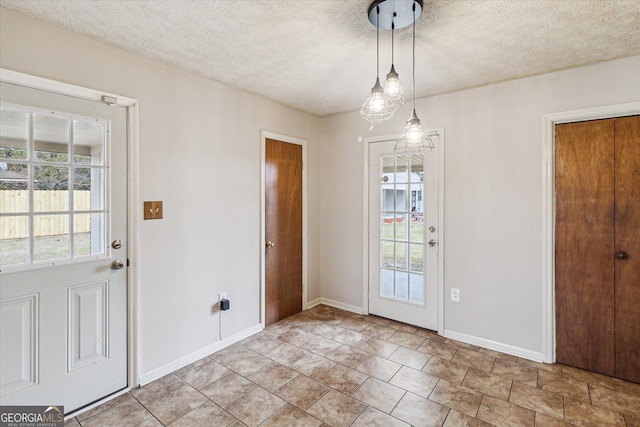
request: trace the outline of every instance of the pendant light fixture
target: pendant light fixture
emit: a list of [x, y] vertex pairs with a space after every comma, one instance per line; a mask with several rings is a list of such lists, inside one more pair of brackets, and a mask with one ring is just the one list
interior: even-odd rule
[[405, 103], [402, 86], [400, 82], [398, 74], [395, 69], [394, 64], [394, 36], [396, 12], [394, 11], [391, 25], [392, 37], [392, 59], [391, 68], [385, 79], [384, 88], [385, 96], [398, 108]]
[[361, 116], [371, 123], [381, 123], [390, 119], [393, 115], [397, 108], [398, 107], [385, 96], [385, 91], [380, 84], [379, 77], [379, 23], [380, 9], [376, 5], [376, 21], [374, 25], [376, 26], [376, 81], [374, 86], [371, 90], [371, 94], [369, 96], [364, 102], [361, 109]]
[[430, 136], [426, 134], [416, 113], [415, 106], [415, 35], [416, 7], [414, 2], [412, 9], [413, 11], [413, 36], [412, 59], [413, 68], [412, 87], [412, 114], [405, 127], [403, 135], [396, 143], [394, 151], [403, 153], [410, 152], [421, 152], [432, 151], [435, 147]]

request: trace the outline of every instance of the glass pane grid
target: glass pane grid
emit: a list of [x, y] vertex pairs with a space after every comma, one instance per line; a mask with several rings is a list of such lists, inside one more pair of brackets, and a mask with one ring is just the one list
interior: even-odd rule
[[1, 267], [26, 265], [74, 258], [105, 253], [106, 183], [104, 157], [106, 138], [106, 122], [90, 121], [2, 106], [0, 110], [0, 224], [0, 263]]
[[381, 196], [380, 217], [380, 241], [381, 257], [380, 296], [413, 304], [424, 304], [425, 285], [424, 280], [425, 239], [423, 195], [424, 189], [424, 159], [422, 153], [412, 155], [383, 155], [380, 159], [380, 192]]

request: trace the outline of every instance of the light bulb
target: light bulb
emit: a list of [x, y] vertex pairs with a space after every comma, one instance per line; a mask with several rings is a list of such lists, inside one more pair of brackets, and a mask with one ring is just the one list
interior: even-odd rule
[[368, 100], [369, 107], [372, 112], [377, 113], [382, 112], [386, 105], [386, 101], [383, 94], [379, 93], [372, 93]]
[[408, 124], [406, 132], [406, 137], [408, 144], [417, 145], [421, 143], [424, 137], [424, 133], [420, 122], [416, 123], [412, 123]]

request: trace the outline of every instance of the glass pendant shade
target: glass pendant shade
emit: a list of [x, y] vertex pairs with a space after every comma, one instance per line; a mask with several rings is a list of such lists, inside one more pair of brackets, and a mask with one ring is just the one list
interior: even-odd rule
[[430, 136], [423, 129], [419, 118], [418, 118], [414, 109], [411, 117], [407, 122], [402, 136], [396, 143], [394, 150], [396, 152], [404, 153], [411, 152], [426, 152], [434, 150], [435, 146]]
[[384, 90], [380, 84], [379, 78], [377, 78], [374, 87], [373, 87], [369, 96], [364, 102], [361, 109], [361, 116], [371, 123], [381, 123], [386, 121], [393, 116], [396, 109], [396, 107], [385, 95]]
[[397, 107], [404, 105], [405, 101], [401, 84], [397, 73], [393, 65], [392, 65], [390, 70], [386, 77], [384, 84], [384, 92], [386, 97]]

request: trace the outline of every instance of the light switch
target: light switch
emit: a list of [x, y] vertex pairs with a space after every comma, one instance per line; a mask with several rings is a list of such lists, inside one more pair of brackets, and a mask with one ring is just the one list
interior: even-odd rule
[[163, 201], [146, 201], [143, 203], [144, 209], [144, 220], [157, 219], [163, 219]]

